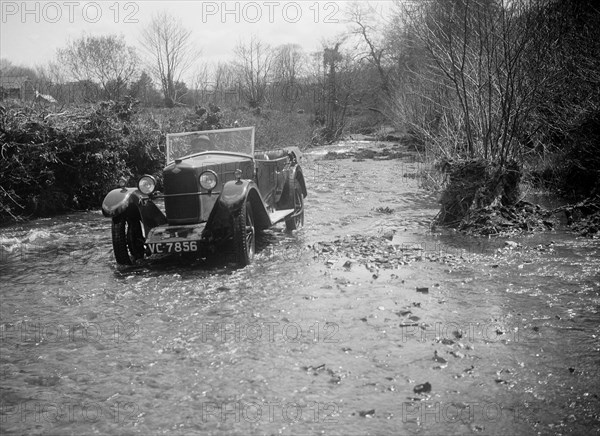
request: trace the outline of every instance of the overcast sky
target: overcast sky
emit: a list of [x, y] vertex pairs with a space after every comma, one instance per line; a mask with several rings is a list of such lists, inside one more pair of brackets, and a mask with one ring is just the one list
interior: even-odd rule
[[[230, 59], [234, 45], [240, 40], [247, 40], [253, 34], [272, 46], [288, 43], [300, 44], [307, 52], [320, 50], [322, 41], [333, 38], [345, 29], [344, 12], [347, 2], [341, 1], [180, 1], [50, 1], [30, 2], [0, 0], [0, 57], [5, 58], [15, 64], [29, 66], [43, 65], [54, 59], [57, 49], [65, 46], [67, 40], [77, 38], [85, 33], [90, 35], [109, 34], [122, 34], [129, 45], [139, 46], [141, 30], [147, 25], [154, 13], [166, 9], [173, 15], [181, 18], [183, 26], [191, 30], [193, 44], [200, 49], [203, 63]], [[389, 2], [364, 2], [376, 6], [388, 6]]]

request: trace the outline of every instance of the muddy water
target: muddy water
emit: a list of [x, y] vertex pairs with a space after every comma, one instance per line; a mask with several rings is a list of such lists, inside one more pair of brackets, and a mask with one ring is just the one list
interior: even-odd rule
[[[510, 239], [519, 245], [506, 247], [503, 239], [478, 239], [431, 231], [429, 224], [437, 212], [436, 198], [419, 188], [416, 174], [422, 165], [413, 161], [321, 161], [323, 150], [307, 155], [304, 167], [309, 191], [304, 229], [290, 236], [280, 226], [265, 232], [256, 263], [238, 271], [225, 262], [206, 263], [175, 258], [160, 259], [127, 268], [116, 267], [111, 251], [109, 222], [97, 212], [75, 214], [2, 228], [0, 332], [0, 429], [3, 434], [413, 434], [596, 434], [600, 432], [600, 277], [600, 242], [575, 237], [564, 230]], [[370, 269], [338, 252], [326, 256], [310, 248], [313, 244], [356, 234], [391, 237], [391, 245], [445, 253], [444, 262], [414, 261], [394, 269]], [[376, 211], [380, 207], [392, 209], [391, 213]]]

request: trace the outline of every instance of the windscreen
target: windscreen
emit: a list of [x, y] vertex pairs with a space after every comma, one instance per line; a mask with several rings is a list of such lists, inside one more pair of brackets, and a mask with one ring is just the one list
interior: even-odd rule
[[202, 131], [171, 134], [167, 134], [166, 149], [166, 155], [167, 163], [180, 159], [193, 154], [210, 151], [221, 151], [251, 155], [252, 157], [254, 150], [254, 127]]

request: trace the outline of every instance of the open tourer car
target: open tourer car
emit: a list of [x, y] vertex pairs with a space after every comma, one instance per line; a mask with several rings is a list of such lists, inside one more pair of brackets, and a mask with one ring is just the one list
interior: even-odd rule
[[[103, 215], [112, 219], [112, 242], [116, 261], [120, 264], [132, 264], [138, 260], [157, 254], [180, 253], [194, 253], [200, 257], [230, 253], [232, 246], [236, 263], [240, 266], [251, 264], [255, 251], [256, 232], [284, 221], [288, 231], [296, 230], [304, 224], [304, 199], [307, 193], [304, 177], [299, 162], [302, 152], [296, 147], [267, 151], [254, 151], [254, 126], [216, 130], [168, 134], [166, 140], [166, 166], [163, 171], [163, 193], [157, 191], [157, 182], [152, 175], [144, 175], [138, 179], [137, 188], [126, 186], [126, 181], [121, 181], [120, 187], [111, 191], [105, 198], [102, 205]], [[158, 199], [164, 199], [163, 211], [157, 203]]]

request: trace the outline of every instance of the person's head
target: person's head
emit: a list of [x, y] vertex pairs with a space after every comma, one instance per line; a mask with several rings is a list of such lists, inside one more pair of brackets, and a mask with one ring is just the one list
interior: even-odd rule
[[199, 135], [201, 136], [196, 136], [192, 141], [192, 148], [194, 152], [198, 152], [203, 151], [210, 149], [211, 143], [211, 142], [208, 136], [204, 135]]

